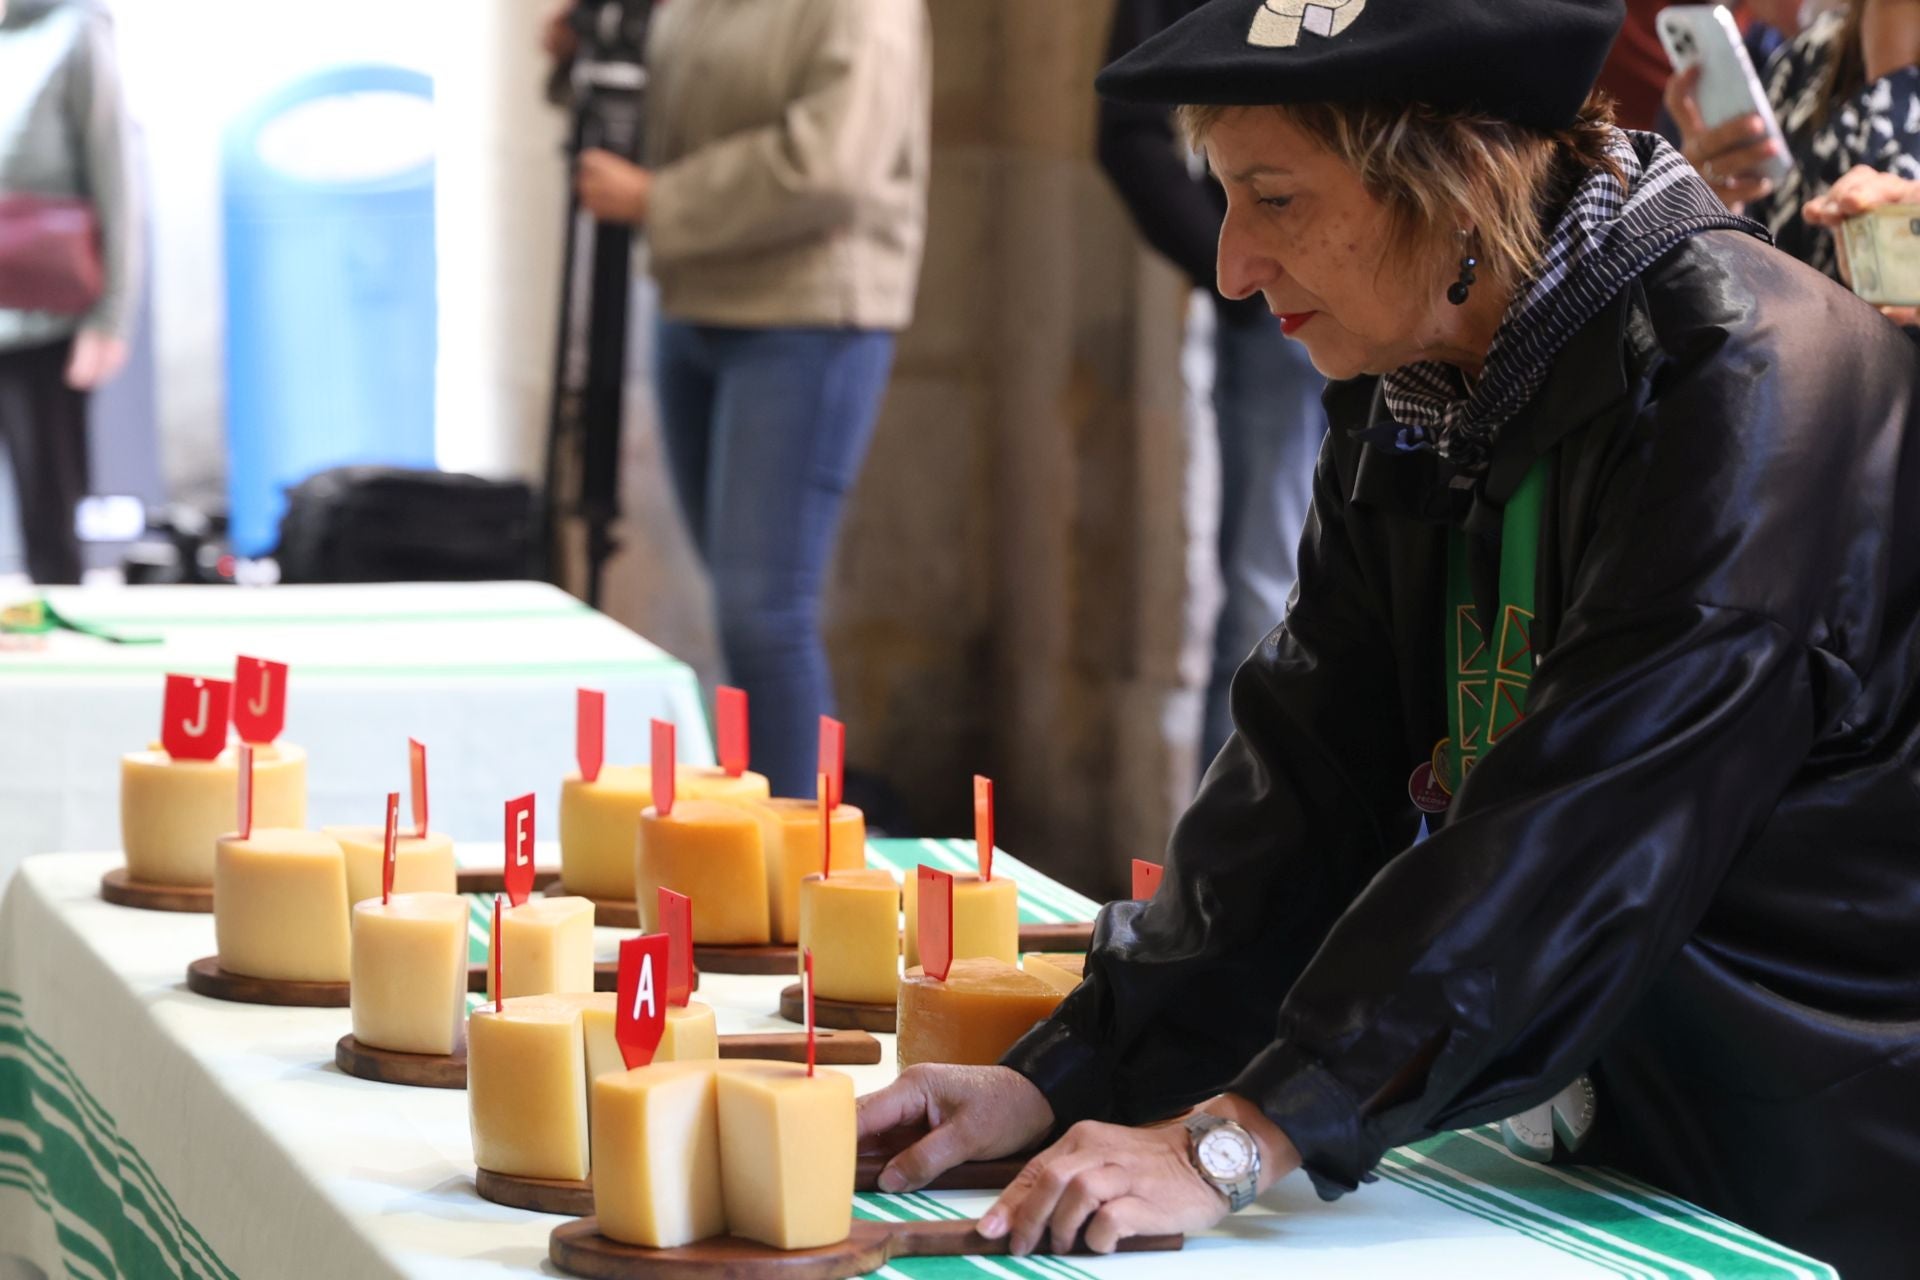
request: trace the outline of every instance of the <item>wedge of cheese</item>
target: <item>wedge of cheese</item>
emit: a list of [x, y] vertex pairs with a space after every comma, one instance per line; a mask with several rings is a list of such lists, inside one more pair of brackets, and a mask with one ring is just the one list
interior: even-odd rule
[[1024, 1034], [1053, 1011], [1065, 994], [1049, 983], [993, 958], [977, 957], [953, 962], [946, 981], [935, 980], [916, 967], [908, 969], [901, 983], [897, 1007], [897, 1057], [901, 1069], [921, 1062], [978, 1065], [993, 1065]]
[[1022, 957], [1022, 967], [1025, 972], [1048, 983], [1064, 994], [1073, 991], [1084, 980], [1085, 954], [1029, 952]]
[[[157, 745], [121, 757], [121, 829], [129, 876], [136, 881], [154, 884], [207, 887], [213, 883], [215, 841], [236, 829], [237, 753], [230, 747], [212, 761], [175, 760]], [[253, 812], [255, 828], [303, 829], [306, 822], [306, 753], [300, 747], [281, 744], [255, 748]]]
[[[449, 835], [430, 832], [423, 837], [402, 834], [397, 838], [394, 893], [456, 893], [457, 887], [453, 842]], [[384, 829], [371, 826], [335, 826], [322, 829], [343, 848], [350, 904], [381, 897], [384, 854]]]
[[[772, 942], [787, 944], [798, 942], [800, 934], [800, 884], [805, 877], [821, 871], [822, 854], [819, 810], [816, 802], [798, 799], [774, 798], [742, 802], [762, 822]], [[831, 811], [830, 820], [832, 868], [836, 871], [865, 869], [865, 815], [856, 807], [843, 804]]]
[[[501, 919], [502, 952], [502, 980], [505, 998], [553, 993], [592, 992], [594, 988], [593, 936], [594, 905], [588, 898], [564, 897], [534, 898], [519, 906], [503, 908]], [[488, 998], [493, 999], [493, 968], [488, 964]]]
[[[995, 958], [1010, 966], [1016, 965], [1019, 952], [1019, 929], [1017, 887], [1013, 880], [1003, 875], [984, 881], [976, 874], [955, 874], [953, 890], [953, 958], [957, 960], [984, 956]], [[909, 967], [920, 964], [919, 946], [918, 876], [911, 870], [903, 877], [904, 963]]]
[[[624, 902], [635, 898], [635, 857], [641, 812], [652, 805], [651, 767], [608, 764], [590, 784], [575, 771], [562, 780], [559, 831], [562, 885], [568, 893]], [[676, 768], [676, 798], [688, 800], [719, 798], [748, 800], [770, 794], [766, 777], [749, 771], [734, 779], [715, 767], [681, 765]]]
[[216, 945], [223, 970], [256, 978], [324, 982], [350, 981], [350, 931], [343, 855], [337, 842], [322, 833], [288, 829], [255, 827], [248, 839], [230, 834], [216, 841], [213, 884]]
[[468, 1095], [474, 1160], [481, 1169], [512, 1176], [565, 1180], [587, 1179], [591, 1168], [588, 1127], [586, 1050], [581, 1008], [564, 1000], [535, 997], [507, 1000], [500, 1009], [485, 1004], [468, 1019]]
[[469, 910], [468, 899], [452, 892], [396, 893], [385, 905], [376, 896], [354, 904], [351, 946], [351, 1013], [354, 1038], [364, 1045], [395, 1052], [435, 1055], [451, 1055], [465, 1043]]
[[659, 930], [657, 891], [664, 887], [691, 897], [693, 941], [697, 944], [764, 944], [770, 941], [766, 867], [761, 822], [738, 804], [715, 801], [679, 801], [667, 817], [650, 807], [641, 814], [636, 874], [637, 902], [644, 932]]
[[593, 1179], [594, 1207], [600, 1231], [610, 1239], [644, 1247], [673, 1248], [727, 1231], [721, 1182], [716, 1079], [718, 1063], [696, 1062], [659, 1063], [595, 1080], [591, 1139], [600, 1156]]
[[814, 991], [820, 999], [892, 1005], [897, 997], [900, 952], [899, 889], [890, 872], [878, 869], [836, 870], [828, 879], [813, 874], [801, 881], [799, 944], [803, 952], [811, 949], [814, 965]]

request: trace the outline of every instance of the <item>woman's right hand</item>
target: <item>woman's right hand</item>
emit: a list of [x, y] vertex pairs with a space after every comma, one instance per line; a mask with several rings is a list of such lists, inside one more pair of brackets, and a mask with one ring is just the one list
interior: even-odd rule
[[886, 1088], [858, 1099], [858, 1130], [861, 1153], [893, 1155], [878, 1179], [882, 1192], [910, 1191], [925, 1185], [937, 1175], [960, 1163], [1003, 1157], [1035, 1147], [1052, 1129], [1055, 1117], [1044, 1095], [1028, 1079], [1008, 1067], [921, 1064], [910, 1067]]
[[1682, 133], [1681, 151], [1730, 211], [1740, 213], [1748, 202], [1771, 194], [1775, 185], [1762, 171], [1767, 162], [1780, 153], [1780, 145], [1768, 137], [1764, 120], [1758, 113], [1737, 117], [1713, 127], [1706, 126], [1695, 97], [1701, 71], [1697, 65], [1668, 79], [1663, 101]]

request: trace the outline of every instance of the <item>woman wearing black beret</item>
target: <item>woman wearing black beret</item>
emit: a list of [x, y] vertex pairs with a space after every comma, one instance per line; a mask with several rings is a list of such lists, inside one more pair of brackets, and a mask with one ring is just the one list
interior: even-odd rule
[[1557, 1140], [1835, 1265], [1851, 1280], [1912, 1275], [1920, 1247], [1920, 620], [1920, 443], [1912, 345], [1839, 285], [1773, 249], [1657, 137], [1618, 132], [1588, 92], [1621, 18], [1619, 0], [1215, 0], [1102, 73], [1103, 93], [1175, 104], [1229, 196], [1217, 267], [1223, 294], [1262, 297], [1327, 377], [1330, 422], [1291, 610], [1234, 680], [1234, 735], [1176, 830], [1158, 895], [1103, 912], [1082, 986], [993, 1068], [919, 1067], [862, 1104], [862, 1132], [878, 1147], [916, 1138], [889, 1166], [883, 1186], [916, 1187], [941, 1168], [1055, 1139], [983, 1220], [1020, 1250], [1207, 1226], [1298, 1166], [1327, 1199], [1355, 1190], [1386, 1150], [1437, 1132], [1511, 1117], [1509, 1140], [1553, 1156]]

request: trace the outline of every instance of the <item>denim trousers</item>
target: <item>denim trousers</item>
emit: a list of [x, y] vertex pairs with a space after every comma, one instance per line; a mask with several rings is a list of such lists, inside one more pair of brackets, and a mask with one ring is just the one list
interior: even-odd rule
[[1296, 577], [1296, 551], [1310, 505], [1314, 470], [1327, 427], [1320, 396], [1325, 383], [1300, 344], [1283, 337], [1276, 319], [1249, 325], [1215, 323], [1212, 399], [1222, 475], [1217, 555], [1225, 593], [1216, 624], [1201, 743], [1202, 772], [1233, 732], [1228, 696], [1234, 673], [1260, 642], [1283, 620]]
[[753, 768], [769, 777], [775, 795], [811, 797], [815, 791], [818, 716], [834, 712], [832, 684], [821, 634], [820, 600], [846, 496], [863, 464], [895, 350], [891, 332], [849, 329], [731, 328], [684, 323], [662, 316], [657, 329], [654, 378], [671, 480], [693, 541], [712, 579], [719, 639], [729, 679], [749, 694]]

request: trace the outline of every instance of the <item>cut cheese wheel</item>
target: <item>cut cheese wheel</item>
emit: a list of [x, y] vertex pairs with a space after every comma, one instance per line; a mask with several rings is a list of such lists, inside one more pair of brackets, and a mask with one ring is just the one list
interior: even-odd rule
[[[408, 893], [456, 893], [457, 883], [452, 839], [448, 835], [430, 832], [424, 837], [400, 834], [396, 841], [396, 861], [393, 894]], [[350, 905], [382, 897], [382, 864], [384, 860], [384, 828], [369, 826], [335, 826], [322, 829], [340, 845], [344, 854]]]
[[[649, 766], [604, 765], [594, 783], [584, 782], [577, 772], [569, 774], [562, 782], [559, 824], [561, 882], [568, 893], [621, 901], [635, 899], [635, 860], [641, 812], [652, 805], [652, 780]], [[749, 771], [734, 779], [715, 767], [680, 765], [676, 771], [676, 800], [725, 799], [749, 800], [769, 795], [767, 778]]]
[[715, 1063], [677, 1062], [657, 1064], [599, 1078], [594, 1083], [592, 1141], [600, 1155], [593, 1173], [594, 1208], [600, 1231], [610, 1239], [644, 1247], [673, 1248], [725, 1232], [726, 1220], [721, 1184]]
[[729, 1233], [783, 1250], [815, 1248], [843, 1241], [850, 1233], [857, 1145], [854, 1092], [851, 1077], [824, 1068], [809, 1076], [803, 1064], [749, 1061], [716, 1075], [722, 1192]]
[[[990, 956], [1009, 966], [1016, 965], [1019, 952], [1019, 930], [1017, 885], [1006, 875], [983, 881], [977, 874], [955, 874], [953, 888], [953, 960]], [[903, 879], [904, 946], [905, 964], [910, 967], [921, 964], [918, 948], [918, 876], [910, 871]]]
[[[544, 1000], [576, 1008], [581, 1012], [587, 1077], [589, 1120], [593, 1103], [593, 1083], [603, 1075], [624, 1073], [628, 1069], [616, 1038], [616, 994], [610, 991], [551, 995], [524, 999]], [[718, 1059], [717, 1025], [712, 1008], [696, 1001], [682, 1007], [668, 1005], [662, 1038], [655, 1052], [654, 1062], [695, 1061]]]
[[[143, 883], [208, 887], [214, 882], [214, 842], [236, 829], [237, 753], [230, 747], [212, 761], [175, 760], [157, 747], [124, 755], [121, 762], [121, 828], [129, 878]], [[306, 824], [306, 752], [295, 745], [268, 745], [255, 748], [253, 778], [253, 826], [301, 830]]]
[[394, 1052], [447, 1055], [455, 1052], [464, 1041], [467, 993], [469, 905], [467, 899], [455, 893], [396, 894], [385, 905], [376, 897], [354, 904], [351, 949], [351, 1011], [354, 1038], [364, 1045]]
[[651, 807], [641, 814], [636, 876], [637, 902], [644, 932], [659, 932], [657, 892], [662, 887], [688, 896], [691, 900], [694, 944], [766, 944], [769, 940], [769, 914], [761, 823], [737, 804], [714, 801], [681, 801], [664, 817]]
[[[502, 982], [506, 998], [554, 993], [590, 992], [594, 990], [593, 934], [594, 904], [584, 897], [533, 898], [518, 907], [503, 907], [501, 914]], [[488, 998], [493, 998], [493, 965], [488, 966]]]
[[1086, 958], [1084, 954], [1052, 953], [1027, 953], [1022, 959], [1022, 967], [1027, 973], [1052, 985], [1064, 994], [1072, 991], [1083, 981]]
[[216, 943], [221, 967], [231, 973], [265, 979], [346, 983], [350, 977], [350, 931], [343, 855], [337, 842], [322, 833], [257, 826], [246, 840], [231, 834], [216, 841], [213, 884]]
[[567, 1180], [584, 1180], [590, 1173], [586, 1056], [581, 1009], [568, 1001], [535, 997], [508, 1000], [498, 1009], [489, 1004], [473, 1012], [468, 1023], [468, 1095], [474, 1159], [479, 1168], [510, 1176]]
[[900, 951], [899, 888], [888, 871], [873, 869], [837, 871], [827, 879], [812, 874], [801, 881], [799, 946], [812, 952], [814, 964], [814, 992], [820, 999], [892, 1005], [897, 995]]
[[901, 982], [897, 1007], [898, 1062], [901, 1069], [921, 1062], [978, 1065], [994, 1065], [1017, 1040], [1054, 1010], [1064, 994], [1054, 986], [994, 958], [955, 959], [945, 982], [927, 976], [920, 968], [910, 968]]
[[[818, 802], [800, 799], [776, 798], [742, 802], [762, 822], [772, 942], [792, 944], [800, 938], [800, 886], [804, 877], [820, 872], [822, 856]], [[832, 865], [835, 871], [865, 869], [865, 815], [856, 807], [843, 804], [834, 809], [830, 817]]]

